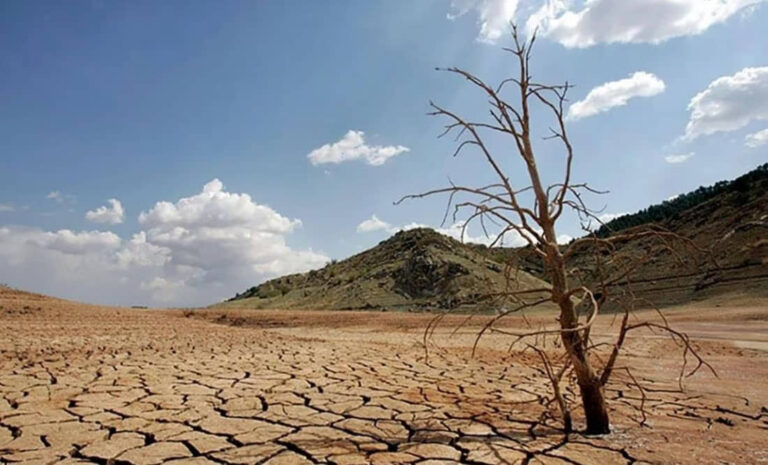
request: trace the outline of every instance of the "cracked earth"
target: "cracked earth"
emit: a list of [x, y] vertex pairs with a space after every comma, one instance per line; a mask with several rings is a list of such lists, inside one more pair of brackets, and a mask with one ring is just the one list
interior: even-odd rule
[[[186, 312], [92, 307], [5, 290], [0, 298], [0, 463], [201, 464], [515, 464], [768, 463], [768, 326], [763, 305], [734, 310], [735, 318], [723, 319], [723, 309], [702, 309], [694, 319], [685, 309], [671, 315], [681, 328], [690, 331], [721, 377], [701, 373], [688, 381], [685, 392], [675, 390], [680, 351], [668, 340], [651, 336], [631, 341], [625, 362], [647, 389], [647, 426], [639, 425], [641, 394], [629, 380], [618, 375], [608, 388], [615, 432], [603, 438], [560, 433], [556, 419], [542, 417], [550, 388], [534, 355], [527, 353], [507, 353], [502, 335], [489, 336], [477, 358], [467, 356], [476, 327], [455, 332], [451, 319], [438, 332], [428, 361], [419, 342], [429, 316], [408, 314], [217, 311]], [[583, 418], [574, 406], [575, 424], [583, 425]], [[607, 316], [602, 322], [602, 331], [609, 332]]]

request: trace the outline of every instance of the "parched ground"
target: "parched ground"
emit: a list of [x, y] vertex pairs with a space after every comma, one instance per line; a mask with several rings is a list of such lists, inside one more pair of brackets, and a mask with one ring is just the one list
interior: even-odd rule
[[[428, 361], [420, 338], [430, 316], [409, 314], [236, 311], [184, 312], [93, 307], [0, 289], [0, 463], [227, 464], [412, 464], [618, 464], [641, 463], [740, 464], [768, 462], [768, 311], [763, 301], [736, 308], [721, 306], [676, 309], [669, 314], [678, 327], [692, 333], [721, 378], [702, 372], [687, 381], [685, 393], [676, 389], [681, 349], [667, 339], [652, 334], [631, 340], [623, 365], [632, 366], [635, 378], [646, 387], [647, 426], [641, 426], [641, 393], [624, 371], [608, 387], [615, 432], [607, 437], [565, 436], [557, 430], [557, 412], [544, 405], [550, 390], [534, 353], [507, 352], [508, 336], [489, 335], [476, 359], [467, 355], [480, 320], [454, 333], [461, 317], [446, 320], [436, 333]], [[610, 334], [611, 316], [605, 316], [596, 332]], [[506, 321], [508, 329], [524, 323], [518, 319]], [[578, 410], [574, 411], [577, 427], [584, 425]]]

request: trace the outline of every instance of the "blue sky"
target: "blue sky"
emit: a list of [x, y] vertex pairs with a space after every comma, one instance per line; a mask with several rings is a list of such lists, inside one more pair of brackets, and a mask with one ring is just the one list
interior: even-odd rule
[[[437, 66], [460, 66], [493, 83], [514, 72], [514, 62], [500, 48], [510, 43], [504, 24], [512, 18], [524, 29], [537, 23], [541, 32], [532, 69], [540, 81], [575, 83], [570, 102], [581, 102], [582, 111], [568, 122], [576, 153], [575, 177], [611, 193], [590, 200], [608, 214], [634, 211], [696, 187], [735, 177], [768, 160], [768, 78], [768, 6], [757, 0], [593, 0], [588, 1], [424, 0], [414, 1], [252, 2], [27, 2], [0, 2], [0, 282], [71, 298], [110, 304], [197, 305], [210, 303], [274, 275], [319, 266], [330, 258], [343, 258], [377, 243], [399, 228], [415, 223], [439, 227], [445, 198], [391, 205], [402, 195], [444, 185], [448, 178], [472, 186], [489, 179], [487, 168], [473, 152], [451, 159], [453, 141], [436, 138], [443, 122], [426, 116], [430, 99], [469, 116], [484, 115], [483, 97], [458, 78], [433, 70]], [[559, 176], [562, 156], [556, 145], [541, 143], [536, 149], [543, 172]], [[558, 232], [572, 236], [580, 235], [578, 222], [566, 218]], [[521, 179], [511, 156], [508, 165], [513, 181]], [[512, 146], [496, 145], [501, 154]]]

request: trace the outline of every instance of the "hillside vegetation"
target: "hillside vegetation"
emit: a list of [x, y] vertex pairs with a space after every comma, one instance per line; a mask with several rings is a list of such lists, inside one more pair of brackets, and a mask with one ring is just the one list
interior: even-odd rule
[[[608, 223], [595, 234], [599, 236], [628, 232], [652, 225], [674, 232], [690, 240], [693, 246], [685, 246], [679, 240], [676, 245], [680, 247], [678, 255], [659, 249], [654, 239], [649, 237], [616, 243], [616, 251], [619, 255], [640, 258], [650, 251], [654, 251], [631, 275], [631, 290], [643, 304], [670, 305], [705, 299], [724, 294], [737, 294], [749, 296], [768, 296], [768, 163], [732, 181], [723, 181], [680, 196], [675, 200], [652, 206], [634, 214], [626, 215]], [[496, 248], [487, 252], [497, 261], [518, 263], [522, 269], [544, 280], [548, 279], [542, 263], [526, 248]], [[589, 246], [581, 249], [570, 259], [569, 267], [583, 271], [581, 276], [588, 276], [595, 267], [595, 253]], [[609, 275], [616, 270], [616, 263], [603, 263]], [[616, 295], [623, 289], [616, 289]]]
[[[502, 292], [506, 284], [502, 265], [492, 260], [475, 248], [426, 228], [420, 228], [398, 233], [373, 248], [342, 261], [330, 263], [324, 268], [301, 274], [294, 274], [269, 281], [249, 289], [223, 304], [228, 307], [323, 309], [377, 309], [406, 310], [430, 308], [493, 307], [492, 294]], [[520, 273], [511, 285], [524, 289], [545, 287], [546, 283], [526, 273]]]
[[733, 203], [748, 202], [752, 193], [768, 190], [768, 162], [758, 167], [754, 170], [731, 181], [721, 181], [706, 187], [702, 186], [691, 192], [679, 195], [669, 200], [651, 206], [632, 214], [623, 215], [612, 220], [601, 226], [596, 233], [600, 237], [606, 237], [613, 233], [630, 228], [650, 223], [658, 223], [673, 220], [683, 212], [693, 208], [717, 197], [729, 197]]

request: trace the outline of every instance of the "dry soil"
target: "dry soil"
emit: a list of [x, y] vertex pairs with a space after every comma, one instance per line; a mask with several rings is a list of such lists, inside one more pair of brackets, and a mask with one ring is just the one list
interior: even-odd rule
[[[447, 318], [435, 333], [427, 360], [421, 337], [431, 315], [381, 313], [254, 311], [178, 311], [123, 309], [89, 306], [3, 289], [0, 298], [0, 463], [203, 464], [412, 464], [626, 464], [635, 463], [737, 464], [768, 463], [768, 311], [762, 300], [729, 307], [728, 300], [669, 310], [670, 322], [691, 334], [720, 377], [704, 371], [686, 380], [684, 392], [678, 390], [677, 376], [681, 360], [681, 348], [660, 333], [633, 336], [620, 365], [631, 367], [636, 380], [645, 387], [646, 400], [627, 373], [620, 370], [608, 387], [614, 432], [606, 437], [561, 434], [556, 410], [545, 404], [550, 392], [537, 355], [518, 346], [508, 351], [510, 337], [495, 332], [483, 340], [479, 353], [472, 359], [468, 353], [483, 317], [457, 330], [464, 316]], [[613, 316], [602, 316], [596, 329], [598, 340], [608, 340]], [[525, 325], [519, 316], [503, 324], [508, 331]], [[583, 427], [582, 416], [574, 404], [575, 426]], [[536, 314], [529, 319], [534, 325], [549, 316]], [[546, 347], [554, 357], [558, 352], [551, 340]], [[641, 402], [648, 418], [642, 426]], [[574, 399], [573, 386], [566, 386], [569, 398]], [[655, 317], [652, 312], [640, 312], [639, 317]]]

